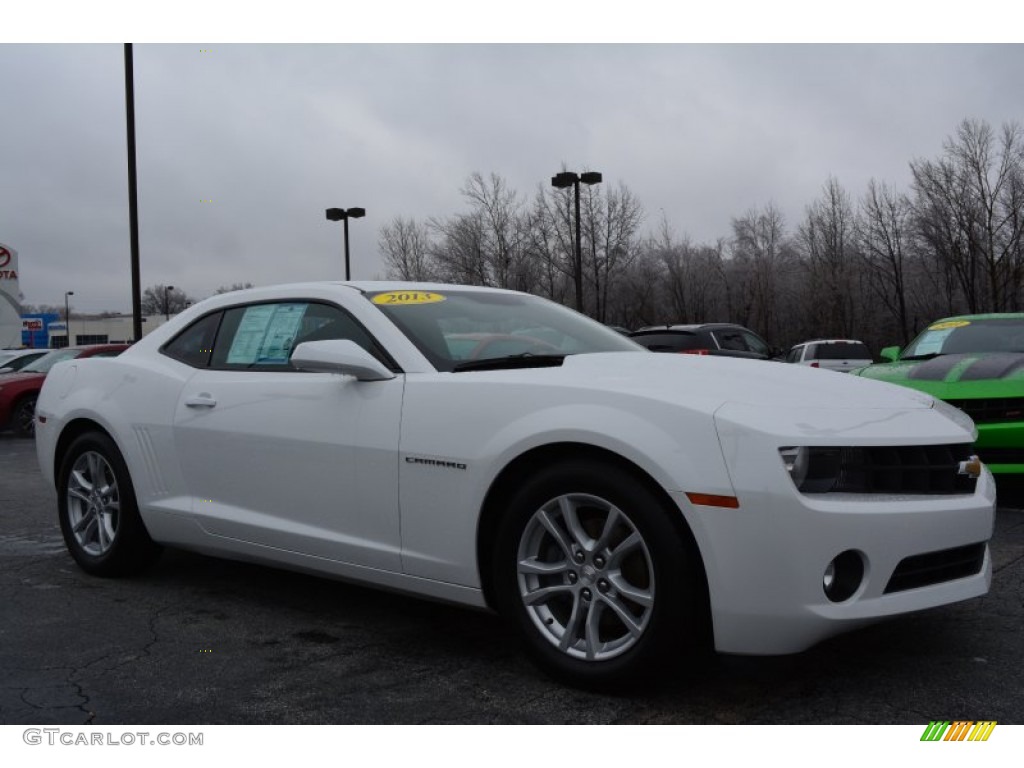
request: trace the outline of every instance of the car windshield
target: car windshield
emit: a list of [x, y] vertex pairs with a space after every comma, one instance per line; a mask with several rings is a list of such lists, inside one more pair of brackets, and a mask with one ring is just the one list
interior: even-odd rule
[[916, 337], [900, 356], [902, 360], [952, 354], [1004, 352], [1024, 352], [1024, 317], [949, 320], [935, 323]]
[[368, 299], [395, 324], [440, 371], [450, 371], [502, 367], [500, 360], [518, 366], [558, 364], [566, 355], [597, 352], [640, 351], [644, 349], [612, 329], [551, 301], [524, 294], [436, 288], [431, 290], [384, 291], [367, 294]]
[[22, 369], [21, 373], [46, 373], [57, 363], [77, 357], [81, 350], [72, 348], [57, 350], [44, 355]]
[[871, 355], [864, 343], [856, 342], [835, 342], [818, 344], [809, 357], [813, 359], [828, 360], [871, 359]]

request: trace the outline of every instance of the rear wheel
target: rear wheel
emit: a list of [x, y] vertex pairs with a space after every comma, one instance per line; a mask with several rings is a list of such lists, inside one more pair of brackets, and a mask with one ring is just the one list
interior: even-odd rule
[[140, 570], [151, 563], [159, 553], [159, 547], [151, 540], [139, 514], [133, 488], [126, 464], [116, 446], [105, 433], [91, 432], [80, 436], [73, 442], [62, 462], [58, 478], [58, 502], [60, 526], [68, 550], [81, 568], [92, 574], [106, 576], [124, 575]]
[[35, 426], [35, 409], [37, 397], [33, 394], [19, 401], [12, 414], [12, 426], [13, 430], [17, 436], [27, 438], [33, 438]]
[[554, 677], [585, 687], [615, 687], [640, 682], [666, 666], [674, 666], [706, 640], [706, 619], [701, 609], [703, 582], [695, 546], [676, 527], [669, 515], [676, 514], [641, 482], [614, 465], [570, 462], [547, 468], [525, 484], [512, 499], [498, 533], [493, 567], [498, 607], [519, 629], [533, 658]]

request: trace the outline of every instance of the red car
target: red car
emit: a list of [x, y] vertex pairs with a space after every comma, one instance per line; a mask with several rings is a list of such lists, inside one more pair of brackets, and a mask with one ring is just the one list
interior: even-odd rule
[[36, 400], [48, 372], [56, 363], [80, 357], [115, 357], [130, 346], [126, 344], [103, 344], [71, 347], [54, 350], [39, 358], [19, 372], [0, 377], [0, 430], [11, 429], [19, 436], [29, 438], [34, 437], [35, 425], [35, 408]]

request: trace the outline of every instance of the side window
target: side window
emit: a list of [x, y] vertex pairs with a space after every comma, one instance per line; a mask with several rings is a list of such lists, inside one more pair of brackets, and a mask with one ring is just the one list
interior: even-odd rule
[[248, 369], [294, 371], [290, 363], [291, 353], [298, 344], [305, 342], [338, 339], [348, 339], [354, 341], [379, 359], [382, 357], [368, 333], [345, 312], [332, 305], [307, 302], [284, 302], [250, 305], [227, 310], [213, 350], [210, 367], [221, 369]]
[[789, 353], [787, 358], [787, 362], [792, 363], [798, 363], [800, 359], [802, 347], [797, 346], [792, 349]]
[[766, 343], [757, 336], [749, 332], [741, 332], [745, 347], [750, 351], [764, 355], [770, 356], [770, 350]]
[[175, 359], [192, 367], [203, 368], [209, 364], [210, 357], [222, 314], [221, 312], [215, 312], [204, 317], [190, 325], [170, 342], [163, 347], [162, 352]]
[[721, 349], [735, 351], [750, 351], [741, 332], [726, 329], [715, 332]]

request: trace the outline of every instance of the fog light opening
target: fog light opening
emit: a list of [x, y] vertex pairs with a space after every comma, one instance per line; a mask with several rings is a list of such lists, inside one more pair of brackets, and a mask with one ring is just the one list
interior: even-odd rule
[[847, 550], [841, 553], [828, 564], [824, 572], [822, 580], [823, 590], [827, 598], [832, 602], [842, 602], [853, 596], [859, 589], [864, 577], [864, 562], [861, 554], [853, 550]]

